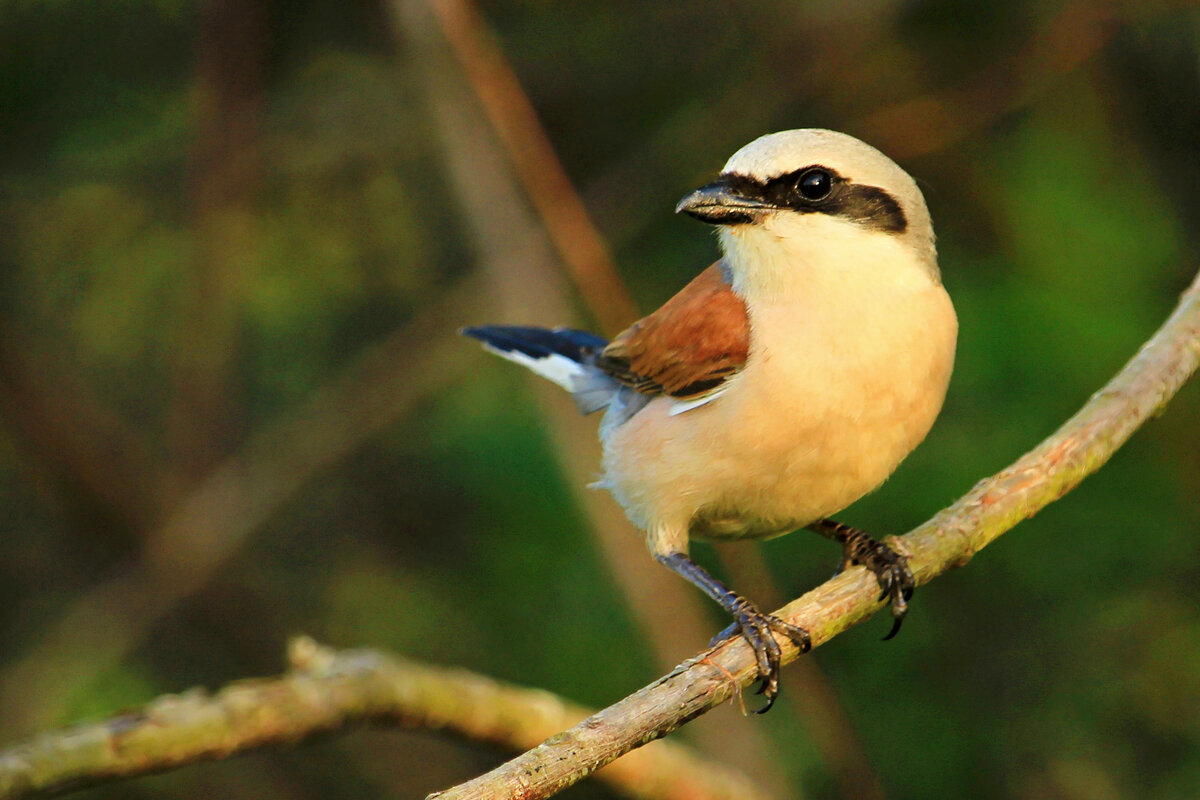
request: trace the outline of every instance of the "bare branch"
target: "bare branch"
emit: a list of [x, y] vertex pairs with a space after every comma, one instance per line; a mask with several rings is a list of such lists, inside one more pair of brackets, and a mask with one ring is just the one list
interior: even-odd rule
[[196, 62], [196, 134], [192, 156], [191, 196], [197, 255], [186, 272], [172, 376], [173, 394], [167, 413], [167, 441], [173, 468], [191, 482], [199, 481], [226, 457], [236, 441], [235, 364], [241, 329], [239, 306], [246, 263], [260, 242], [253, 199], [261, 180], [261, 128], [266, 105], [264, 86], [270, 41], [267, 4], [262, 0], [213, 0], [200, 6], [200, 30]]
[[596, 229], [587, 210], [566, 173], [530, 101], [508, 61], [492, 39], [475, 3], [468, 0], [432, 0], [429, 4], [453, 52], [513, 166], [516, 178], [520, 181], [571, 276], [603, 329], [614, 334], [639, 317], [632, 297], [617, 272], [608, 245]]
[[1058, 14], [1032, 36], [1026, 46], [948, 89], [913, 98], [875, 110], [847, 128], [854, 130], [901, 162], [947, 148], [963, 138], [995, 124], [999, 119], [1029, 105], [1033, 99], [1094, 58], [1119, 29], [1114, 6], [1089, 0], [1078, 0], [1062, 7]]
[[[603, 295], [617, 296], [599, 284], [581, 282], [578, 270], [562, 269], [554, 247], [567, 257], [602, 269], [605, 285], [622, 285], [610, 263], [595, 261], [596, 248], [562, 235], [552, 242], [553, 222], [537, 217], [522, 197], [522, 187], [541, 180], [526, 174], [519, 184], [506, 165], [511, 160], [519, 174], [542, 168], [511, 150], [518, 141], [545, 141], [535, 118], [519, 111], [530, 104], [498, 51], [483, 44], [486, 34], [470, 0], [405, 0], [391, 3], [400, 43], [412, 51], [430, 116], [437, 127], [447, 175], [461, 209], [464, 226], [474, 242], [482, 271], [492, 280], [493, 321], [569, 324], [575, 316], [568, 275], [598, 320], [614, 320], [623, 313], [617, 305], [606, 308]], [[593, 420], [580, 416], [552, 384], [529, 374], [530, 386], [577, 504], [587, 515], [592, 533], [661, 671], [669, 669], [714, 632], [705, 599], [630, 543], [640, 537], [610, 496], [586, 489], [601, 458]], [[784, 775], [761, 725], [731, 713], [723, 722], [695, 730], [700, 746], [715, 759], [738, 764], [778, 797], [796, 798], [800, 792]], [[509, 76], [497, 80], [508, 87], [499, 99], [487, 100], [486, 75], [482, 67], [455, 69], [459, 61], [490, 64]], [[483, 107], [491, 106], [490, 118], [501, 117], [512, 130], [505, 136], [492, 135]], [[574, 193], [564, 178], [558, 190]], [[551, 149], [545, 158], [556, 163]]]
[[301, 404], [250, 436], [240, 449], [190, 492], [149, 536], [139, 558], [103, 579], [79, 597], [65, 613], [46, 628], [36, 645], [0, 670], [0, 703], [8, 729], [33, 732], [60, 716], [72, 693], [119, 660], [138, 642], [147, 628], [201, 586], [258, 528], [318, 475], [422, 399], [458, 378], [469, 353], [453, 333], [456, 324], [476, 313], [485, 291], [472, 276], [433, 303], [407, 326], [357, 355], [341, 374]]
[[[153, 525], [161, 511], [162, 498], [168, 496], [172, 480], [153, 452], [144, 434], [106, 405], [80, 373], [50, 347], [20, 329], [11, 319], [0, 322], [0, 422], [12, 437], [25, 464], [72, 488], [65, 495], [84, 494], [92, 515], [97, 504], [131, 532]], [[108, 526], [92, 525], [90, 535]]]
[[[907, 535], [892, 540], [893, 546], [906, 555], [920, 584], [953, 567], [960, 566], [1000, 535], [1069, 491], [1105, 463], [1139, 426], [1164, 406], [1196, 369], [1200, 358], [1200, 278], [1198, 274], [1169, 319], [1126, 367], [1057, 431], [1007, 469], [977, 484], [968, 494]], [[756, 677], [754, 656], [741, 638], [720, 644], [679, 667], [670, 674], [486, 774], [431, 797], [447, 800], [519, 798], [526, 800], [548, 797], [628, 752], [661, 737], [726, 700]], [[852, 568], [776, 612], [779, 616], [810, 631], [814, 646], [824, 643], [881, 608], [876, 580], [862, 568]], [[795, 647], [784, 640], [784, 663], [799, 656]]]
[[[588, 711], [547, 692], [510, 686], [465, 670], [435, 667], [370, 650], [333, 652], [302, 636], [289, 645], [290, 672], [280, 677], [236, 682], [211, 695], [199, 690], [161, 697], [138, 710], [99, 722], [44, 734], [27, 744], [0, 753], [0, 798], [20, 798], [36, 793], [43, 795], [165, 771], [198, 761], [218, 759], [275, 745], [292, 744], [354, 725], [378, 723], [444, 730], [520, 750], [585, 717]], [[665, 742], [596, 776], [629, 796], [649, 800], [764, 798], [748, 780], [732, 770], [711, 765], [679, 744]]]
[[[510, 688], [460, 670], [441, 670], [363, 651], [336, 655], [301, 639], [292, 648], [293, 671], [279, 680], [237, 682], [210, 698], [201, 693], [161, 698], [137, 713], [40, 737], [31, 743], [0, 754], [0, 797], [21, 797], [155, 772], [279, 743], [291, 743], [356, 723], [384, 721], [449, 730], [478, 739], [525, 747], [587, 713], [542, 692]], [[907, 555], [920, 583], [963, 563], [1005, 531], [1059, 497], [1097, 470], [1140, 425], [1165, 405], [1200, 364], [1200, 279], [1198, 275], [1173, 315], [1128, 365], [1054, 434], [1007, 469], [988, 479], [924, 525], [893, 543]], [[732, 640], [697, 656], [653, 684], [544, 742], [486, 775], [436, 796], [440, 798], [544, 798], [583, 778], [622, 755], [668, 733], [727, 699], [754, 679], [754, 659], [742, 640]], [[637, 752], [599, 776], [637, 797], [761, 797], [742, 777], [699, 761], [674, 744], [657, 743], [654, 751]], [[808, 628], [818, 646], [880, 608], [875, 580], [862, 569], [851, 569], [776, 613]], [[785, 662], [798, 657], [795, 648], [784, 642]]]

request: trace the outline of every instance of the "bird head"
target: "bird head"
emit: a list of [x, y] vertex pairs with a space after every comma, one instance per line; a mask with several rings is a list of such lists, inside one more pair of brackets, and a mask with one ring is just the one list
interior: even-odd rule
[[[899, 262], [910, 262], [937, 280], [938, 273], [933, 229], [925, 201], [913, 178], [881, 152], [849, 135], [823, 129], [799, 129], [765, 135], [744, 146], [731, 157], [716, 180], [683, 197], [675, 210], [716, 226], [736, 285], [780, 277], [773, 274], [804, 264], [818, 264], [830, 269], [847, 269], [890, 250], [906, 255]], [[881, 256], [890, 264], [897, 259]]]

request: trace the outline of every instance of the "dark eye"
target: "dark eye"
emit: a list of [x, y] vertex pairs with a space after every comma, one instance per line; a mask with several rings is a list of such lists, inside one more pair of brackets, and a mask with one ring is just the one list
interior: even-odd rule
[[826, 170], [819, 168], [814, 168], [808, 170], [801, 175], [797, 184], [797, 189], [802, 196], [811, 201], [818, 201], [828, 196], [832, 187], [832, 180], [830, 175]]

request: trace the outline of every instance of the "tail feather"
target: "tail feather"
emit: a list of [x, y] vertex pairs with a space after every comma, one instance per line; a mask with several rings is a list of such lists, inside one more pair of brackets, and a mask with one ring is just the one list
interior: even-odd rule
[[609, 343], [603, 338], [587, 332], [568, 328], [546, 328], [515, 326], [479, 326], [461, 329], [462, 334], [479, 340], [487, 350], [506, 359], [522, 365], [570, 392], [581, 412], [587, 414], [607, 406], [620, 386], [593, 365], [594, 356]]
[[488, 325], [461, 329], [462, 334], [479, 340], [495, 349], [520, 352], [535, 358], [556, 354], [581, 363], [609, 344], [606, 339], [586, 331], [564, 328], [549, 329], [537, 327]]

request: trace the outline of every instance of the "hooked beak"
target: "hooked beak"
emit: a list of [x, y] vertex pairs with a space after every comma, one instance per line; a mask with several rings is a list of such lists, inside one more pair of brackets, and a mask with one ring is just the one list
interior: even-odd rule
[[763, 212], [776, 208], [759, 198], [742, 193], [729, 181], [723, 178], [700, 188], [685, 196], [676, 207], [676, 213], [683, 212], [706, 223], [722, 225], [730, 225], [743, 224], [755, 221]]

